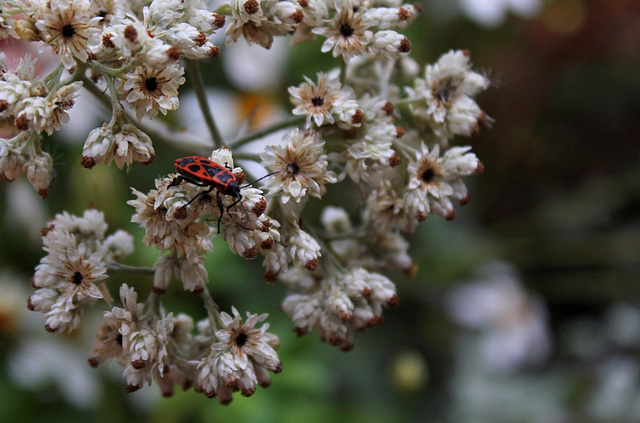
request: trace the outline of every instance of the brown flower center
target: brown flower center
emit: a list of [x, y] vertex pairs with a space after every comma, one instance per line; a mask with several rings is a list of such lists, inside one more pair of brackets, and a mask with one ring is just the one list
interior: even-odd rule
[[149, 77], [151, 78], [147, 78], [145, 82], [145, 87], [148, 91], [152, 92], [156, 90], [158, 87], [158, 83], [156, 78], [154, 77]]
[[355, 32], [352, 26], [348, 23], [345, 23], [340, 25], [340, 31], [341, 35], [347, 38], [351, 37], [354, 33]]
[[324, 97], [320, 96], [314, 96], [311, 100], [312, 105], [316, 107], [320, 107], [324, 105]]
[[291, 175], [295, 175], [295, 174], [299, 173], [300, 169], [298, 164], [296, 163], [289, 163], [286, 168], [287, 172]]
[[83, 274], [79, 271], [75, 271], [72, 276], [71, 278], [71, 282], [77, 285], [80, 285], [82, 282], [84, 278]]
[[241, 347], [245, 345], [248, 339], [247, 335], [244, 333], [239, 333], [236, 337], [235, 341], [238, 346]]
[[427, 168], [420, 176], [423, 181], [428, 184], [432, 182], [435, 178], [436, 174], [433, 168]]
[[64, 25], [61, 32], [64, 38], [72, 38], [75, 34], [76, 32], [72, 24], [68, 24]]

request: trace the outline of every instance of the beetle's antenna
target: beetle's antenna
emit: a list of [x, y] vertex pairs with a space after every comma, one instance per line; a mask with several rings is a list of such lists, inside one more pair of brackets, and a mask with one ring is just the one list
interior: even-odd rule
[[246, 187], [251, 186], [256, 183], [264, 179], [277, 173], [279, 172], [277, 171], [275, 171], [267, 174], [254, 181], [250, 183], [248, 183], [240, 187], [241, 189]]

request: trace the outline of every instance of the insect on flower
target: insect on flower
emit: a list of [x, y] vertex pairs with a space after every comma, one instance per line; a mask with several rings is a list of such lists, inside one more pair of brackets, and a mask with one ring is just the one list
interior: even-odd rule
[[[240, 186], [238, 181], [227, 163], [223, 166], [207, 158], [199, 156], [190, 156], [174, 160], [174, 166], [179, 175], [171, 182], [170, 186], [178, 186], [183, 180], [198, 186], [209, 187], [209, 189], [201, 192], [194, 196], [186, 205], [186, 207], [200, 196], [209, 193], [215, 188], [217, 191], [216, 196], [216, 200], [220, 213], [218, 220], [218, 234], [220, 230], [221, 221], [224, 214], [225, 207], [219, 193], [237, 198], [234, 202], [226, 207], [227, 212], [242, 200], [241, 189], [250, 186], [273, 173], [268, 174], [251, 183]], [[246, 209], [243, 208], [246, 216]]]

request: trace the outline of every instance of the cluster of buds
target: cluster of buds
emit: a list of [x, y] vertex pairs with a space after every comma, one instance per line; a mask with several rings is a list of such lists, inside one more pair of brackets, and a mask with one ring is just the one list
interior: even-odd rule
[[[90, 356], [92, 366], [114, 358], [124, 369], [125, 387], [131, 392], [154, 380], [168, 396], [176, 383], [228, 403], [234, 391], [250, 396], [258, 386], [269, 386], [269, 372], [281, 372], [277, 337], [267, 332], [269, 325], [254, 327], [268, 316], [248, 313], [244, 321], [234, 307], [231, 315], [219, 310], [209, 292], [205, 256], [213, 252], [214, 238], [219, 235], [237, 255], [250, 260], [262, 254], [266, 282], [282, 281], [289, 287], [281, 308], [289, 315], [299, 336], [316, 329], [322, 340], [347, 351], [354, 346], [354, 333], [381, 323], [384, 309], [399, 304], [395, 283], [385, 275], [392, 271], [415, 272], [407, 238], [428, 215], [455, 219], [455, 203], [466, 204], [470, 199], [463, 177], [483, 172], [483, 166], [469, 146], [455, 146], [455, 138], [473, 136], [492, 121], [475, 102], [475, 96], [490, 86], [489, 78], [473, 70], [468, 51], [450, 51], [425, 68], [409, 57], [411, 42], [398, 32], [417, 17], [422, 7], [397, 0], [233, 0], [210, 12], [204, 0], [143, 0], [134, 2], [74, 0], [25, 1], [9, 0], [0, 12], [0, 37], [45, 44], [60, 58], [60, 66], [44, 78], [34, 74], [34, 60], [25, 56], [14, 67], [0, 60], [0, 118], [12, 124], [13, 137], [0, 139], [0, 172], [10, 181], [25, 172], [40, 194], [46, 195], [52, 171], [52, 159], [41, 147], [43, 131], [50, 134], [61, 127], [82, 86], [111, 108], [111, 120], [90, 131], [83, 146], [81, 164], [89, 169], [101, 163], [129, 169], [133, 163], [151, 164], [156, 156], [152, 141], [169, 140], [162, 123], [149, 127], [145, 122], [180, 107], [179, 95], [187, 66], [196, 90], [203, 90], [195, 61], [217, 57], [223, 52], [212, 41], [215, 31], [225, 28], [226, 46], [241, 39], [269, 50], [276, 37], [290, 36], [293, 44], [324, 38], [320, 50], [336, 58], [336, 68], [320, 70], [289, 90], [294, 119], [261, 131], [262, 135], [285, 129], [280, 140], [256, 154], [245, 152], [235, 158], [252, 160], [263, 166], [267, 175], [261, 190], [245, 183], [245, 171], [235, 164], [232, 153], [259, 136], [222, 141], [202, 94], [199, 99], [210, 130], [212, 147], [199, 165], [157, 179], [148, 194], [133, 189], [134, 198], [127, 203], [136, 209], [131, 221], [144, 228], [143, 243], [164, 252], [148, 272], [154, 275], [153, 289], [143, 304], [129, 284], [120, 286], [120, 306], [113, 306], [107, 285], [110, 270], [127, 271], [113, 263], [132, 251], [132, 237], [120, 230], [106, 239], [103, 215], [92, 209], [83, 216], [57, 215], [42, 236], [47, 255], [36, 270], [29, 308], [44, 313], [47, 331], [68, 332], [78, 327], [83, 309], [102, 300], [108, 305]], [[175, 278], [180, 280], [184, 289], [202, 298], [208, 318], [196, 324], [190, 316], [166, 313], [159, 300]], [[339, 208], [325, 200], [331, 193], [343, 193]], [[309, 218], [307, 208], [319, 207]]]

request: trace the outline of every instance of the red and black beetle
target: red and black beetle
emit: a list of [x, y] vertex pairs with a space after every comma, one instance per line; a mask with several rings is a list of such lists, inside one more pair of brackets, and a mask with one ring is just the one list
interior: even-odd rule
[[174, 160], [174, 166], [179, 175], [171, 182], [170, 186], [178, 186], [183, 180], [198, 186], [209, 187], [208, 191], [202, 191], [192, 198], [187, 204], [187, 206], [200, 196], [211, 192], [214, 188], [217, 189], [216, 200], [220, 211], [220, 215], [218, 221], [218, 234], [220, 231], [220, 226], [225, 208], [220, 197], [220, 193], [237, 198], [234, 202], [226, 207], [227, 212], [242, 200], [241, 189], [251, 185], [265, 177], [272, 175], [273, 173], [266, 175], [250, 184], [241, 186], [227, 163], [223, 166], [207, 158], [200, 156], [190, 156]]

